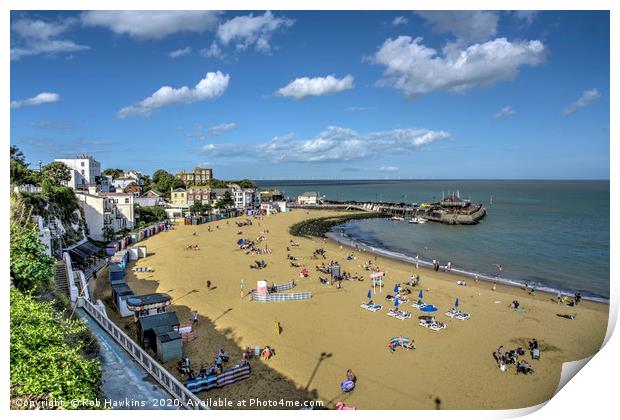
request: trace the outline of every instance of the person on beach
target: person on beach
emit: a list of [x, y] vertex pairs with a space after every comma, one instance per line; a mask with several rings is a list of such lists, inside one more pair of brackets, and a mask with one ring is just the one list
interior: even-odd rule
[[272, 352], [269, 346], [265, 346], [265, 347], [262, 352], [261, 355], [263, 359], [263, 360], [267, 361], [271, 358], [272, 354]]
[[575, 307], [577, 305], [581, 302], [582, 297], [580, 292], [576, 292], [574, 296]]
[[557, 294], [557, 303], [560, 304], [562, 300], [562, 295], [559, 291]]
[[447, 271], [451, 271], [452, 266], [452, 262], [450, 261], [448, 261], [447, 265], [446, 269], [447, 267]]
[[211, 286], [212, 284], [210, 280], [207, 280], [206, 283], [207, 290], [211, 290]]
[[192, 314], [192, 323], [195, 324], [198, 322], [198, 313], [197, 311], [193, 311]]
[[355, 384], [357, 379], [355, 375], [354, 374], [351, 369], [348, 369], [346, 373], [347, 380], [352, 382]]
[[492, 286], [492, 290], [495, 291], [496, 291], [497, 287], [497, 283], [495, 282], [493, 282]]

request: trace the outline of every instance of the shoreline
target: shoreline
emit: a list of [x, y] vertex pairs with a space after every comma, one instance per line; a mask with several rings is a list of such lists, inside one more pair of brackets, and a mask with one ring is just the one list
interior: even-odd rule
[[[393, 260], [415, 265], [417, 261], [419, 266], [427, 268], [432, 267], [432, 262], [420, 258], [416, 260], [414, 257], [399, 252], [372, 246], [348, 236], [344, 237], [333, 230], [338, 225], [334, 225], [325, 235], [330, 240], [340, 245], [346, 246], [353, 251], [357, 249]], [[481, 280], [489, 283], [496, 282], [503, 285], [516, 288], [523, 290], [526, 285], [518, 280], [492, 276], [456, 268], [453, 268], [449, 271], [440, 271], [447, 274], [458, 275], [473, 279]], [[535, 293], [545, 293], [551, 295], [556, 296], [558, 292], [569, 297], [573, 296], [575, 292], [541, 285], [535, 286]], [[608, 298], [582, 293], [582, 300], [609, 305], [610, 302]], [[346, 220], [339, 224], [345, 223], [349, 220]]]

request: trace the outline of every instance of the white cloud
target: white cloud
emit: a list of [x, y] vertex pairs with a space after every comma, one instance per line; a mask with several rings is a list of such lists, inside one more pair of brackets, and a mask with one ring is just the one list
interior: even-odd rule
[[340, 92], [352, 89], [354, 80], [353, 76], [348, 75], [341, 79], [336, 78], [333, 74], [325, 77], [318, 77], [312, 78], [304, 77], [296, 79], [284, 87], [277, 90], [276, 94], [280, 96], [291, 97], [296, 100], [299, 100], [311, 96], [322, 96]]
[[49, 103], [56, 102], [60, 100], [60, 95], [56, 93], [46, 92], [42, 92], [35, 96], [24, 100], [12, 101], [10, 105], [12, 109], [18, 109], [27, 106], [34, 106]]
[[399, 167], [393, 166], [383, 166], [377, 169], [381, 172], [395, 172], [399, 171]]
[[71, 40], [57, 38], [74, 25], [76, 19], [68, 19], [51, 22], [40, 20], [34, 20], [25, 18], [14, 21], [11, 25], [12, 34], [11, 39], [10, 60], [15, 61], [23, 57], [42, 54], [48, 54], [52, 55], [60, 53], [68, 53], [90, 49], [90, 47], [85, 45], [81, 45]]
[[217, 71], [218, 72], [208, 72], [204, 78], [192, 89], [186, 86], [179, 88], [174, 88], [167, 86], [163, 86], [150, 96], [135, 105], [122, 108], [116, 115], [120, 118], [124, 118], [131, 115], [150, 116], [155, 109], [166, 106], [180, 104], [188, 104], [209, 99], [217, 98], [223, 94], [228, 87], [230, 76]]
[[268, 53], [272, 50], [269, 42], [273, 33], [279, 29], [284, 29], [293, 25], [295, 20], [284, 17], [277, 17], [268, 11], [261, 15], [255, 16], [251, 14], [243, 16], [237, 16], [223, 23], [218, 27], [217, 36], [220, 42], [225, 45], [234, 42], [237, 49], [244, 50], [253, 45], [257, 51]]
[[411, 128], [362, 133], [346, 128], [331, 126], [317, 136], [309, 139], [299, 139], [292, 133], [274, 138], [266, 142], [258, 144], [208, 144], [203, 147], [203, 152], [212, 157], [223, 157], [261, 159], [265, 159], [276, 162], [313, 162], [350, 161], [368, 158], [375, 158], [385, 155], [400, 155], [413, 153], [423, 147], [437, 141], [447, 139], [451, 136], [448, 132]]
[[182, 56], [189, 55], [192, 51], [191, 46], [190, 48], [189, 46], [184, 48], [175, 50], [170, 52], [169, 55], [170, 58], [177, 58]]
[[211, 135], [216, 136], [225, 131], [228, 131], [233, 129], [237, 127], [236, 123], [232, 122], [233, 123], [224, 123], [213, 126], [211, 126], [208, 131]]
[[391, 22], [393, 26], [405, 25], [408, 24], [408, 20], [406, 17], [402, 16], [397, 16], [399, 17], [393, 18], [395, 19]]
[[358, 112], [375, 110], [375, 108], [371, 107], [352, 106], [344, 109], [345, 112]]
[[421, 11], [416, 13], [428, 22], [436, 33], [451, 33], [458, 39], [465, 42], [472, 41], [476, 42], [485, 41], [491, 38], [496, 34], [499, 17], [498, 12], [488, 11]]
[[161, 39], [178, 32], [190, 32], [201, 33], [215, 30], [219, 21], [220, 12], [212, 11], [140, 11], [122, 10], [120, 11], [88, 11], [81, 14], [82, 24], [86, 26], [98, 26], [106, 28], [117, 34], [123, 34], [139, 39]]
[[590, 89], [592, 90], [587, 90], [583, 92], [579, 99], [568, 105], [561, 113], [565, 116], [570, 115], [579, 109], [584, 107], [588, 105], [596, 99], [600, 98], [600, 94], [597, 89]]
[[499, 111], [494, 115], [496, 119], [499, 119], [505, 117], [511, 116], [516, 114], [516, 112], [513, 108], [509, 106], [505, 106]]
[[537, 11], [518, 10], [514, 12], [515, 17], [528, 25], [532, 24], [538, 13], [538, 11]]
[[501, 80], [513, 79], [521, 66], [536, 66], [544, 60], [546, 50], [542, 42], [537, 40], [510, 42], [504, 38], [500, 38], [480, 44], [474, 44], [462, 49], [455, 44], [448, 44], [441, 53], [422, 44], [422, 38], [412, 38], [408, 36], [400, 36], [395, 39], [388, 39], [379, 48], [375, 55], [366, 59], [371, 62], [385, 66], [384, 74], [386, 78], [378, 83], [382, 85], [388, 85], [404, 92], [407, 98], [437, 90], [446, 90], [454, 92], [463, 92], [474, 87], [482, 87], [489, 86]]
[[200, 54], [207, 57], [212, 58], [220, 59], [224, 58], [224, 55], [220, 47], [217, 43], [218, 42], [213, 41], [210, 46], [209, 48], [204, 48], [200, 50]]

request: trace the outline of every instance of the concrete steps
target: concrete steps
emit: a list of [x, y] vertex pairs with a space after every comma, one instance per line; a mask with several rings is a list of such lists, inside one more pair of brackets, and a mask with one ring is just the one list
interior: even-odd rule
[[56, 262], [55, 267], [55, 273], [54, 277], [56, 289], [70, 299], [69, 284], [67, 276], [66, 266], [65, 262], [61, 260]]

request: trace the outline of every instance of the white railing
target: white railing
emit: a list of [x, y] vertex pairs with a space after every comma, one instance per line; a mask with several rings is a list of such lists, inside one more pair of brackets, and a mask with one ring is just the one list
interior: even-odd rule
[[67, 276], [68, 286], [70, 297], [71, 302], [76, 302], [79, 296], [79, 292], [78, 288], [75, 283], [74, 277], [74, 273], [72, 265], [72, 261], [69, 254], [67, 252], [63, 252], [63, 259], [65, 263]]
[[208, 409], [205, 403], [190, 391], [130, 338], [103, 313], [99, 310], [97, 306], [84, 298], [80, 297], [77, 302], [78, 306], [83, 308], [88, 314], [128, 352], [131, 357], [135, 360], [160, 384], [175, 398], [182, 407], [195, 410]]

